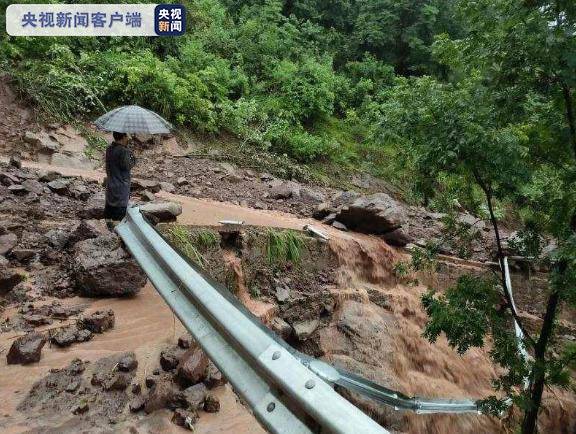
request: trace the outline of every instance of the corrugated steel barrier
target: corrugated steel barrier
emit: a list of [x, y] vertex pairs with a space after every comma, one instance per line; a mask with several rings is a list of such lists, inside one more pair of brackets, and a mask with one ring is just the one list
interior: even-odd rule
[[116, 230], [151, 282], [179, 319], [250, 407], [258, 420], [271, 433], [303, 433], [324, 432], [347, 433], [386, 433], [387, 431], [332, 389], [335, 384], [399, 409], [413, 410], [422, 413], [451, 413], [478, 412], [478, 407], [473, 400], [429, 399], [406, 396], [346, 371], [334, 367], [296, 351], [264, 326], [227, 290], [205, 275], [167, 242], [142, 215], [137, 207], [129, 209], [126, 217]]

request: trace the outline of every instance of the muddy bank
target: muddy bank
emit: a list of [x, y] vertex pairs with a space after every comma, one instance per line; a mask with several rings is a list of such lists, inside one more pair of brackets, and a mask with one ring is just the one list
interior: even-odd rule
[[[482, 349], [473, 348], [460, 357], [442, 337], [433, 345], [421, 336], [427, 319], [419, 300], [427, 287], [422, 276], [396, 277], [393, 265], [406, 257], [377, 238], [365, 236], [332, 239], [327, 243], [297, 232], [289, 232], [301, 238], [298, 259], [277, 261], [272, 251], [276, 237], [287, 231], [256, 228], [191, 227], [168, 225], [161, 228], [165, 235], [211, 276], [238, 296], [262, 321], [295, 348], [409, 395], [444, 398], [448, 397], [480, 399], [493, 394], [492, 382], [499, 373], [489, 358], [489, 345]], [[373, 402], [340, 388], [341, 392], [385, 427], [396, 432], [418, 433], [473, 432], [493, 433], [510, 431], [512, 419], [504, 420], [482, 415], [419, 415], [409, 412], [400, 412]], [[541, 419], [541, 428], [547, 432], [569, 432], [574, 428], [570, 416], [576, 402], [572, 394], [559, 390], [546, 393], [545, 406]], [[451, 283], [458, 272], [468, 271], [471, 266], [461, 262], [460, 269], [441, 269], [431, 277], [440, 289]], [[515, 277], [518, 286], [525, 277], [518, 272]]]

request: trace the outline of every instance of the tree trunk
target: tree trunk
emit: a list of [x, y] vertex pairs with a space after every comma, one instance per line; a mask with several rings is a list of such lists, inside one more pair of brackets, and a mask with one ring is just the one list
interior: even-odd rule
[[498, 259], [500, 266], [500, 281], [510, 312], [523, 333], [525, 338], [531, 345], [535, 344], [534, 340], [524, 326], [514, 309], [510, 295], [507, 289], [506, 279], [505, 275], [504, 258], [501, 240], [497, 220], [494, 213], [492, 202], [492, 196], [491, 191], [478, 174], [475, 174], [476, 180], [485, 194], [491, 222], [495, 233], [498, 255]]
[[566, 109], [566, 116], [569, 129], [570, 138], [570, 142], [572, 146], [575, 158], [576, 156], [576, 123], [571, 92], [571, 89], [565, 83], [562, 86], [564, 96], [564, 100]]
[[547, 307], [540, 336], [535, 347], [535, 364], [532, 372], [530, 384], [530, 408], [525, 411], [522, 427], [522, 434], [534, 434], [536, 431], [536, 426], [539, 410], [541, 405], [542, 395], [545, 383], [545, 353], [551, 337], [553, 329], [553, 325], [559, 303], [560, 293], [555, 290], [550, 296], [547, 303]]

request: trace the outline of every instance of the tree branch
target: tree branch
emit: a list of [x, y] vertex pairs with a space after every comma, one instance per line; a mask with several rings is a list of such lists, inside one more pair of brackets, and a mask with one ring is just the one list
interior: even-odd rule
[[498, 259], [500, 266], [500, 280], [506, 300], [507, 306], [513, 317], [522, 331], [526, 340], [530, 343], [531, 346], [535, 346], [536, 342], [528, 332], [514, 308], [509, 292], [507, 290], [507, 286], [506, 282], [504, 258], [498, 223], [494, 213], [492, 202], [492, 192], [490, 187], [486, 184], [477, 171], [473, 171], [476, 181], [484, 193], [485, 195], [492, 225], [495, 233]]
[[564, 97], [564, 101], [566, 110], [566, 116], [569, 129], [570, 141], [575, 158], [576, 156], [576, 123], [571, 92], [570, 87], [564, 82], [562, 82], [562, 88]]

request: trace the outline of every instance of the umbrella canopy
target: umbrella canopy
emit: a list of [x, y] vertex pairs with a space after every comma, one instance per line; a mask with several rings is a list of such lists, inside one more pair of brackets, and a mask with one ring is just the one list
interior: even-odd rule
[[99, 117], [95, 122], [97, 126], [107, 131], [113, 131], [123, 133], [164, 134], [169, 133], [172, 128], [170, 123], [154, 112], [135, 105], [119, 107]]

